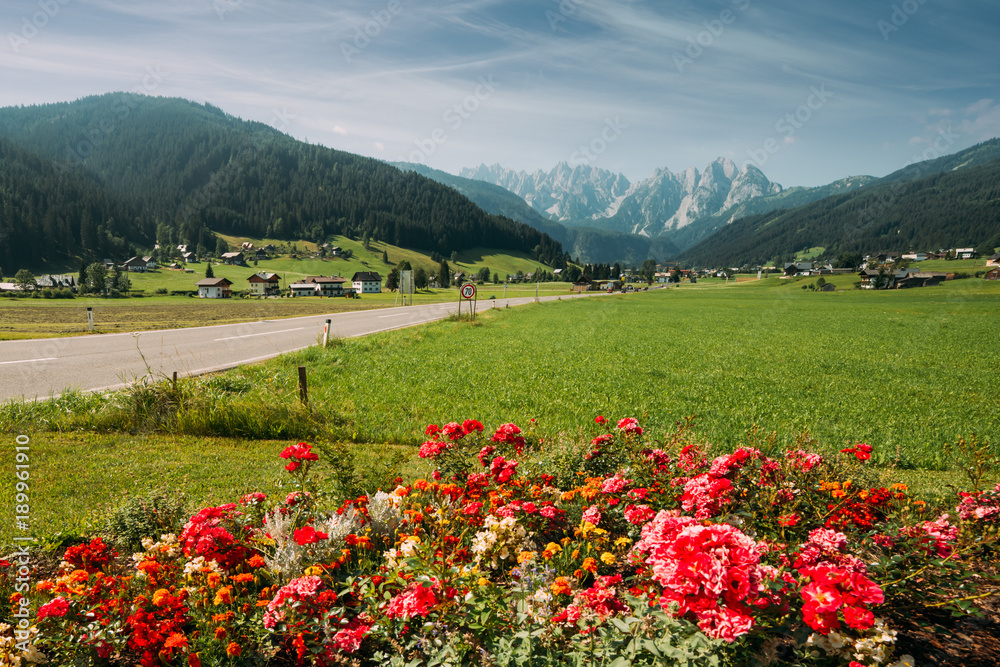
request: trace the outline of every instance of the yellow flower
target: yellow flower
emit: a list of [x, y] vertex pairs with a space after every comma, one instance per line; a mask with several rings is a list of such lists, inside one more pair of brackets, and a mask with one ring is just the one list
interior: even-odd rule
[[321, 576], [323, 573], [323, 568], [316, 566], [312, 566], [305, 569], [305, 574], [311, 576]]
[[580, 550], [575, 548], [571, 554], [571, 559], [573, 560], [577, 559], [580, 555]]
[[631, 540], [626, 537], [621, 537], [616, 540], [614, 544], [619, 547], [623, 546], [627, 546], [631, 544]]
[[522, 551], [518, 556], [518, 564], [522, 564], [534, 560], [537, 554], [536, 552], [532, 551]]
[[490, 583], [488, 579], [484, 577], [480, 577], [477, 582], [479, 586], [483, 587], [487, 587]]
[[554, 554], [558, 553], [562, 551], [562, 547], [558, 544], [554, 542], [551, 542], [546, 545], [545, 550], [550, 552]]
[[601, 556], [601, 561], [608, 565], [613, 565], [616, 561], [615, 555], [609, 552], [604, 552]]

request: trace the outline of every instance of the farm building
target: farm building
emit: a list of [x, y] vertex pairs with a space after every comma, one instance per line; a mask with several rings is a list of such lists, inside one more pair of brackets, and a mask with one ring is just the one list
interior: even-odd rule
[[353, 289], [359, 294], [366, 293], [381, 293], [381, 277], [379, 273], [375, 272], [356, 272], [351, 280]]
[[248, 279], [249, 287], [249, 291], [251, 295], [267, 295], [278, 294], [280, 291], [280, 277], [273, 273], [260, 272], [254, 274]]
[[205, 278], [197, 282], [198, 292], [198, 298], [227, 298], [231, 297], [231, 289], [232, 282], [225, 278]]

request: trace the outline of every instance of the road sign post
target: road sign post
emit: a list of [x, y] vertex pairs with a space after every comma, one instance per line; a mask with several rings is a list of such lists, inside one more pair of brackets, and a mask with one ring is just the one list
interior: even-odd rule
[[94, 324], [93, 317], [92, 307], [87, 307], [88, 327], [90, 332], [93, 332], [94, 328]]
[[[460, 291], [461, 300], [469, 300], [470, 302], [470, 311], [472, 320], [475, 321], [475, 313], [476, 297], [477, 291], [475, 285], [472, 283], [466, 283], [461, 286]], [[458, 308], [461, 309], [461, 304]]]

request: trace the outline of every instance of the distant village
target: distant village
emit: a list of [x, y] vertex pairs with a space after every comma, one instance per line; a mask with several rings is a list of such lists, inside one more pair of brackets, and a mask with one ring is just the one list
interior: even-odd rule
[[[637, 284], [665, 284], [696, 281], [708, 277], [729, 279], [740, 273], [762, 275], [780, 273], [782, 278], [825, 277], [841, 274], [858, 275], [856, 286], [862, 289], [898, 289], [933, 286], [956, 277], [955, 272], [923, 271], [912, 264], [935, 259], [977, 259], [974, 248], [955, 248], [938, 252], [882, 252], [864, 256], [860, 266], [836, 267], [828, 262], [787, 262], [783, 267], [771, 266], [688, 269], [658, 263], [652, 275], [624, 267], [611, 278], [597, 280], [582, 276], [570, 285], [573, 292], [606, 291], [635, 291]], [[231, 298], [235, 293], [256, 298], [279, 297], [353, 297], [382, 292], [383, 277], [377, 271], [358, 271], [349, 278], [338, 275], [305, 276], [286, 286], [281, 275], [263, 270], [250, 276], [245, 287], [223, 276], [215, 277], [210, 269], [207, 276], [193, 283], [190, 294], [202, 298]], [[195, 273], [189, 265], [212, 261], [208, 257], [200, 257], [186, 245], [177, 245], [177, 254], [184, 264], [173, 262], [161, 267], [153, 256], [135, 256], [118, 263], [108, 258], [101, 262], [110, 283], [123, 292], [129, 291], [128, 273], [151, 272], [160, 268]], [[10, 283], [0, 278], [0, 292], [52, 291], [68, 297], [79, 291], [78, 277], [70, 274], [48, 274], [37, 276], [20, 270]], [[251, 243], [244, 243], [240, 250], [220, 253], [217, 261], [222, 265], [245, 266], [275, 257], [277, 250], [272, 244], [257, 248]], [[980, 273], [986, 280], [1000, 280], [1000, 252], [986, 258], [986, 270]], [[326, 257], [338, 257], [346, 255], [340, 247], [324, 244], [321, 254]], [[519, 272], [506, 278], [508, 282], [534, 282], [534, 274]], [[478, 277], [457, 272], [451, 277], [453, 283], [461, 283]], [[834, 289], [833, 285], [819, 281], [820, 289], [827, 291]], [[560, 280], [562, 271], [556, 269], [549, 279]], [[437, 278], [432, 276], [428, 286], [437, 287]]]

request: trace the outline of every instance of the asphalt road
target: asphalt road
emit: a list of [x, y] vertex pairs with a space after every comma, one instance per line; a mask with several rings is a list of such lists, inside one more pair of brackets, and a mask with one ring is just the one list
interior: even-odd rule
[[[95, 391], [119, 388], [151, 373], [154, 378], [170, 377], [175, 370], [182, 377], [230, 368], [314, 345], [321, 341], [325, 319], [331, 319], [331, 337], [347, 338], [434, 321], [455, 313], [459, 307], [455, 302], [224, 325], [142, 332], [26, 340], [0, 341], [0, 402], [17, 398], [42, 399], [59, 395], [68, 389]], [[532, 302], [534, 298], [496, 299], [497, 307], [521, 305]], [[478, 304], [478, 311], [490, 308], [493, 302], [481, 299]], [[540, 297], [538, 301], [548, 301], [569, 297]]]

